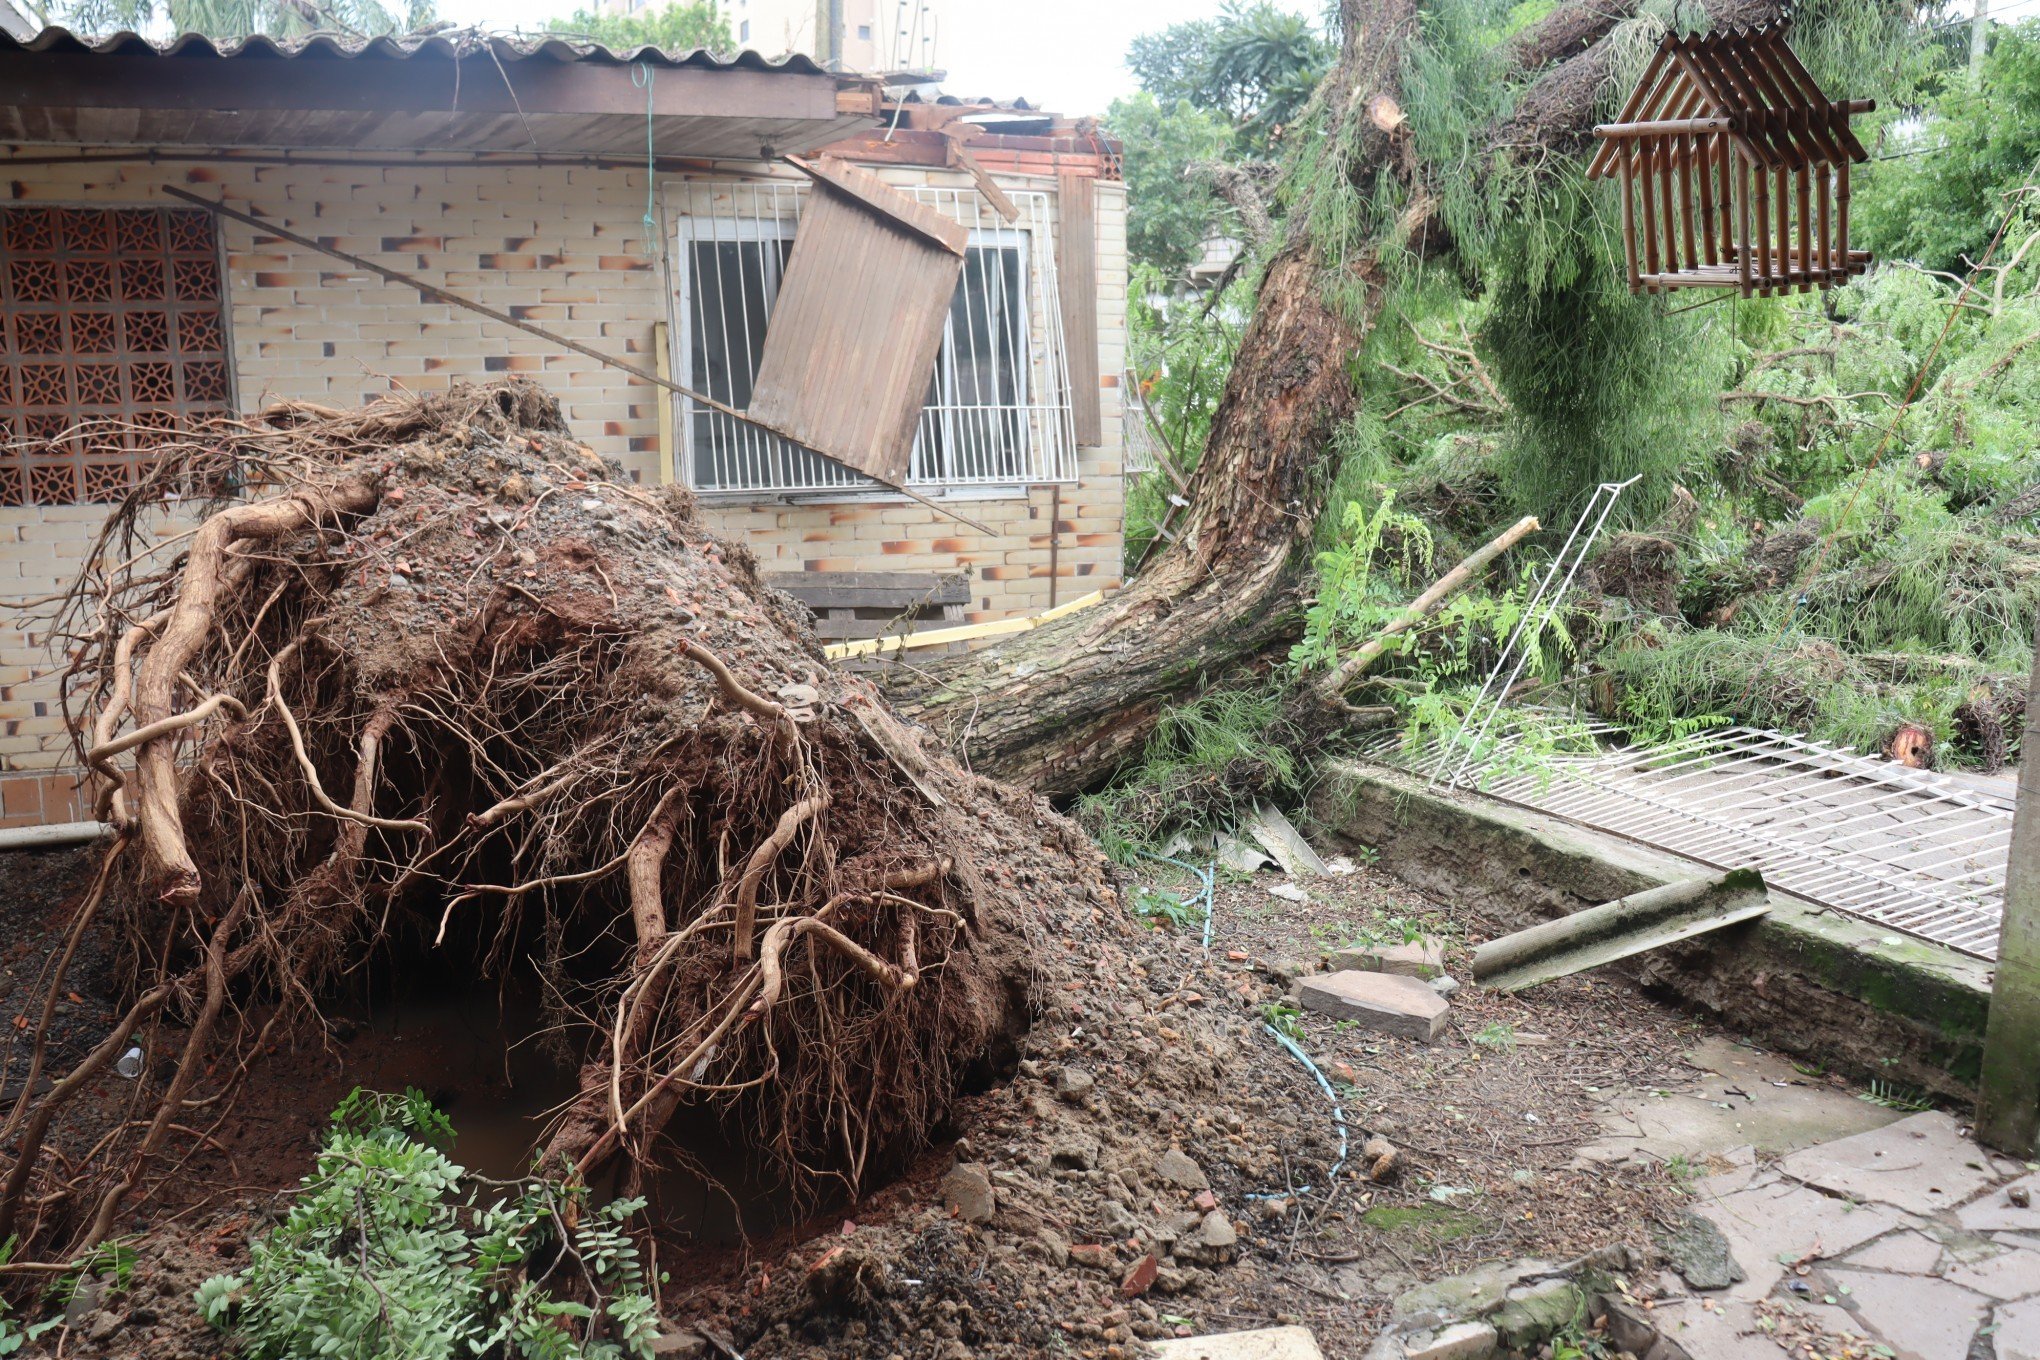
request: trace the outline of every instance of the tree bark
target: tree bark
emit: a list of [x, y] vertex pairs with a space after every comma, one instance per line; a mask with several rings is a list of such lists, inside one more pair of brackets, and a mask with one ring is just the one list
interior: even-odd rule
[[[1307, 232], [1308, 213], [1293, 211], [1287, 239], [1268, 266], [1187, 495], [1192, 503], [1179, 534], [1144, 574], [1108, 603], [963, 656], [939, 658], [893, 669], [885, 685], [898, 710], [938, 731], [975, 770], [1060, 795], [1093, 787], [1138, 753], [1163, 709], [1207, 680], [1297, 634], [1302, 615], [1295, 587], [1308, 564], [1309, 541], [1337, 463], [1334, 435], [1357, 403], [1350, 361], [1380, 302], [1374, 258], [1344, 264], [1368, 287], [1362, 317], [1343, 317], [1324, 300], [1324, 262]], [[1386, 131], [1360, 113], [1382, 94], [1401, 105], [1401, 63], [1419, 18], [1416, 0], [1342, 0], [1343, 52], [1317, 95], [1335, 128], [1356, 115], [1365, 135], [1350, 171], [1356, 182], [1416, 170], [1404, 130]], [[1492, 147], [1583, 145], [1615, 65], [1611, 32], [1630, 6], [1615, 2], [1586, 17], [1567, 13], [1563, 51], [1587, 43], [1528, 86], [1516, 117], [1494, 131]], [[1717, 21], [1760, 22], [1780, 11], [1779, 0], [1714, 0]], [[1553, 44], [1530, 43], [1512, 54], [1526, 73], [1554, 59]], [[1410, 184], [1412, 204], [1431, 201], [1421, 182]]]

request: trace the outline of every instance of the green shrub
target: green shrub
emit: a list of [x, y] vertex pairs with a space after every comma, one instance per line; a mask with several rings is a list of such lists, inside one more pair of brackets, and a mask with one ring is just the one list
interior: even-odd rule
[[538, 1177], [485, 1187], [440, 1150], [452, 1137], [452, 1126], [415, 1091], [398, 1098], [356, 1091], [337, 1109], [314, 1171], [305, 1178], [283, 1222], [253, 1245], [248, 1269], [206, 1280], [196, 1294], [205, 1319], [237, 1337], [254, 1360], [436, 1360], [484, 1356], [537, 1360], [615, 1360], [648, 1357], [656, 1326], [656, 1298], [624, 1223], [644, 1202], [624, 1199], [592, 1209], [585, 1189]]

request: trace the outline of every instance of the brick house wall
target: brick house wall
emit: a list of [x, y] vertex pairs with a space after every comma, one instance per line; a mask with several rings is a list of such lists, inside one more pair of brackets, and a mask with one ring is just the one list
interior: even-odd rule
[[[424, 164], [272, 165], [233, 161], [153, 165], [141, 154], [135, 160], [16, 167], [3, 203], [101, 206], [162, 204], [161, 185], [175, 182], [653, 368], [656, 325], [669, 319], [670, 279], [661, 248], [645, 240], [646, 171], [639, 169]], [[619, 371], [345, 266], [338, 260], [222, 220], [236, 404], [246, 410], [285, 396], [347, 406], [399, 388], [417, 391], [503, 374], [523, 374], [556, 391], [575, 433], [648, 484], [674, 475], [660, 439], [662, 391]], [[787, 503], [709, 500], [705, 517], [752, 547], [772, 570], [965, 570], [971, 574], [971, 618], [996, 618], [1047, 606], [1052, 536], [1059, 600], [1118, 584], [1121, 560], [1119, 410], [1115, 377], [1103, 390], [1105, 447], [1079, 450], [1077, 483], [955, 503], [999, 532], [990, 539], [904, 497], [865, 495]], [[0, 826], [82, 819], [57, 692], [46, 618], [0, 607]], [[61, 591], [74, 576], [105, 514], [98, 505], [0, 506], [0, 603], [9, 606]], [[1124, 361], [1125, 275], [1123, 189], [1115, 181], [1098, 186], [1100, 374], [1117, 375]], [[902, 183], [954, 180], [948, 172], [889, 166], [885, 174]], [[1012, 183], [1054, 192], [1053, 177]], [[184, 527], [167, 523], [157, 531], [166, 540]]]

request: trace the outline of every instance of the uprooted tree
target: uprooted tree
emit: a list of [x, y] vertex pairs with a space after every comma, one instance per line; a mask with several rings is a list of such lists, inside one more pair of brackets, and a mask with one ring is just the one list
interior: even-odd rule
[[[1588, 143], [1595, 109], [1610, 94], [1625, 26], [1646, 8], [1639, 0], [1587, 0], [1562, 6], [1517, 37], [1506, 53], [1506, 74], [1520, 86], [1510, 115], [1490, 128], [1472, 164], [1428, 166], [1418, 158], [1401, 107], [1406, 57], [1423, 18], [1414, 0], [1342, 0], [1342, 52], [1306, 116], [1286, 237], [1265, 268], [1253, 315], [1240, 341], [1172, 542], [1128, 588], [1105, 604], [961, 657], [933, 659], [891, 674], [886, 685], [902, 712], [943, 734], [979, 770], [1062, 795], [1092, 787], [1138, 753], [1164, 710], [1201, 683], [1294, 637], [1302, 624], [1298, 587], [1309, 565], [1311, 537], [1339, 462], [1338, 430], [1355, 409], [1354, 357], [1388, 293], [1390, 256], [1448, 249], [1449, 229], [1440, 212], [1442, 178], [1517, 166], [1530, 176]], [[1705, 17], [1714, 25], [1766, 23], [1784, 12], [1782, 0], [1707, 0]], [[1374, 229], [1339, 218], [1336, 189], [1355, 187], [1369, 201], [1400, 201], [1404, 207]], [[1313, 708], [1330, 696], [1321, 686], [1305, 698]]]
[[[684, 1101], [736, 1122], [797, 1181], [834, 1176], [854, 1187], [928, 1132], [969, 1063], [1024, 1026], [1029, 932], [1042, 912], [1105, 898], [1104, 864], [1078, 832], [1029, 794], [969, 775], [891, 714], [866, 681], [828, 669], [802, 611], [761, 584], [749, 555], [702, 528], [684, 491], [641, 492], [568, 434], [549, 395], [513, 382], [337, 412], [296, 404], [209, 428], [166, 454], [116, 514], [68, 609], [75, 649], [66, 690], [113, 842], [62, 953], [4, 1138], [19, 1149], [0, 1190], [0, 1230], [57, 1259], [114, 1231], [123, 1204], [190, 1149], [189, 1110], [214, 1101], [280, 1026], [308, 1034], [330, 982], [382, 947], [439, 948], [444, 968], [493, 977], [537, 963], [588, 1042], [578, 1099], [557, 1119], [546, 1155], [555, 1172], [585, 1181], [615, 1169], [625, 1187], [659, 1156], [659, 1133]], [[135, 963], [134, 999], [97, 1047], [38, 1096], [48, 1027], [76, 941], [102, 912], [126, 934]], [[182, 1052], [146, 1116], [46, 1155], [74, 1099], [157, 1018], [184, 1027]], [[252, 486], [254, 494], [218, 504], [168, 566], [139, 550], [165, 497]]]

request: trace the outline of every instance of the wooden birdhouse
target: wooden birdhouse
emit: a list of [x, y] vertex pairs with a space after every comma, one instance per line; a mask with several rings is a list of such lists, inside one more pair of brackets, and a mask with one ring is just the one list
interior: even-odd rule
[[1689, 288], [1739, 289], [1743, 297], [1830, 287], [1868, 269], [1869, 252], [1849, 247], [1850, 166], [1869, 157], [1849, 126], [1850, 115], [1874, 110], [1874, 100], [1829, 101], [1786, 42], [1786, 26], [1666, 36], [1615, 122], [1595, 128], [1603, 142], [1587, 169], [1590, 178], [1620, 177], [1624, 241], [1631, 292], [1666, 292]]

